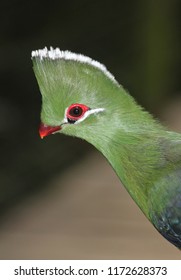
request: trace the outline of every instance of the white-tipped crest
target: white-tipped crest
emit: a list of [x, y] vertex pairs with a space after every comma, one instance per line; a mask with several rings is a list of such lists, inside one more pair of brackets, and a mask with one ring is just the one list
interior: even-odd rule
[[61, 51], [59, 48], [53, 49], [51, 46], [49, 51], [46, 46], [44, 49], [43, 49], [32, 51], [32, 58], [36, 58], [37, 57], [41, 60], [45, 59], [43, 58], [48, 58], [53, 60], [60, 59], [71, 60], [89, 64], [90, 65], [94, 66], [94, 67], [99, 69], [108, 77], [117, 84], [117, 82], [114, 77], [107, 69], [104, 65], [95, 60], [94, 60], [87, 56], [85, 56], [81, 54], [77, 54], [67, 50], [65, 51]]

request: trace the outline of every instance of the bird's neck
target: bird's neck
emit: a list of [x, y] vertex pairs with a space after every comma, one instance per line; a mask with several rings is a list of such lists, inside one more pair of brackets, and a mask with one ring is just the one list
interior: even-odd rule
[[153, 179], [155, 175], [156, 169], [158, 169], [158, 162], [159, 156], [160, 151], [158, 150], [159, 144], [157, 141], [158, 134], [161, 134], [162, 127], [160, 125], [160, 132], [158, 129], [158, 124], [153, 121], [153, 123], [149, 123], [149, 119], [148, 122], [147, 127], [140, 123], [137, 118], [137, 125], [136, 129], [130, 127], [127, 131], [112, 125], [109, 132], [96, 142], [96, 146], [104, 155], [108, 160], [117, 174], [121, 181], [135, 201], [149, 219], [148, 199], [149, 191], [152, 186]]

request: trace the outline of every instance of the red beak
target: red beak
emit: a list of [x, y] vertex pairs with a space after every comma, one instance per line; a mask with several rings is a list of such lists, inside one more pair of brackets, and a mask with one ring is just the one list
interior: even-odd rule
[[49, 126], [45, 124], [41, 123], [40, 122], [39, 133], [39, 134], [42, 140], [45, 136], [47, 136], [59, 130], [61, 130], [61, 126]]

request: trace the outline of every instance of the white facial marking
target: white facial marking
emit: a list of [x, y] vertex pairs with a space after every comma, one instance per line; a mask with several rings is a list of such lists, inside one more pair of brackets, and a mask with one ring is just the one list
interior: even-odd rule
[[94, 67], [99, 69], [108, 77], [115, 83], [117, 84], [117, 82], [114, 77], [107, 69], [104, 65], [95, 60], [94, 60], [87, 56], [85, 56], [81, 54], [77, 54], [66, 50], [67, 51], [61, 51], [59, 48], [53, 49], [51, 46], [49, 51], [46, 46], [44, 49], [36, 50], [31, 53], [32, 58], [38, 58], [41, 60], [48, 58], [54, 60], [58, 59], [71, 60], [89, 64], [90, 65], [94, 66]]
[[77, 120], [75, 124], [77, 124], [81, 122], [86, 119], [89, 115], [94, 114], [96, 114], [105, 110], [104, 108], [98, 108], [96, 109], [91, 109], [85, 112], [85, 113], [82, 118], [81, 117], [78, 121]]
[[[96, 114], [105, 110], [104, 108], [98, 108], [94, 109], [91, 109], [85, 112], [85, 113], [79, 120], [75, 121], [74, 125], [79, 123], [83, 121], [89, 116], [92, 114]], [[63, 122], [64, 124], [68, 123], [68, 120], [66, 114], [67, 116], [67, 112], [68, 108], [66, 108], [65, 113], [64, 119]]]

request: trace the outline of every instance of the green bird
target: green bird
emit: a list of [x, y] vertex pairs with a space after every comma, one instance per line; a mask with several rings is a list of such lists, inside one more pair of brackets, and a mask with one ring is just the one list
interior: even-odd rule
[[88, 57], [83, 55], [51, 48], [49, 49], [45, 48], [32, 52], [33, 67], [39, 86], [42, 96], [41, 122], [39, 130], [41, 138], [54, 133], [60, 133], [81, 138], [87, 141], [97, 148], [107, 159], [117, 174], [123, 184], [133, 199], [157, 230], [169, 241], [177, 247], [181, 249], [181, 134], [175, 132], [169, 131], [157, 121], [139, 105], [135, 101], [123, 87], [117, 82], [112, 74], [108, 71], [104, 65]]

